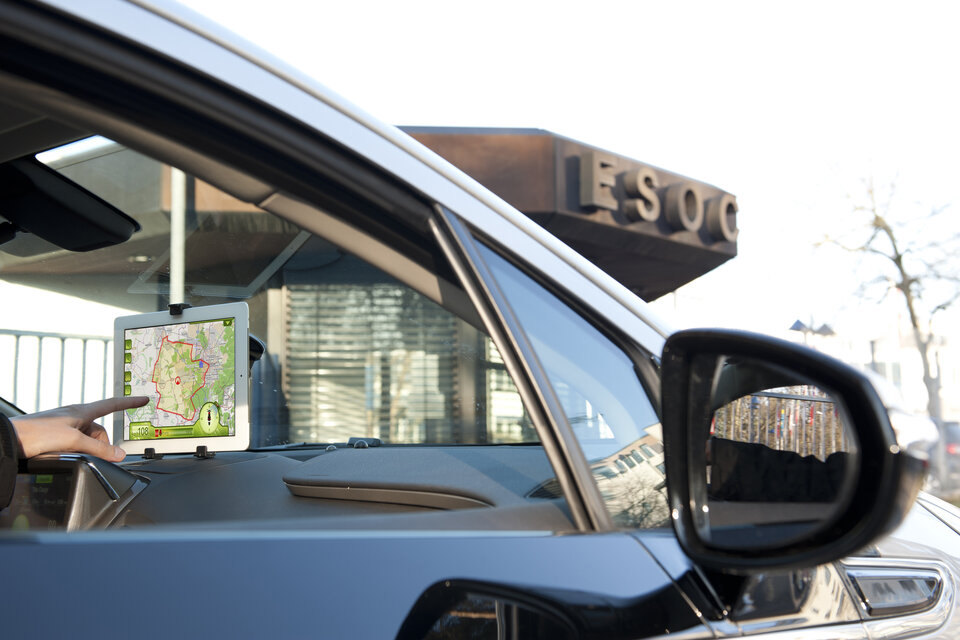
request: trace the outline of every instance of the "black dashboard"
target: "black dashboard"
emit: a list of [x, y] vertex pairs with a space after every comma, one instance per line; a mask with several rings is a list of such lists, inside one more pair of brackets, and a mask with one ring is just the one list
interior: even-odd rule
[[187, 454], [151, 458], [132, 455], [119, 465], [81, 454], [46, 454], [22, 463], [11, 505], [0, 513], [0, 529], [36, 530], [45, 529], [74, 530], [143, 527], [278, 529], [283, 528], [401, 528], [481, 529], [498, 528], [566, 530], [573, 527], [564, 502], [543, 487], [550, 486], [553, 473], [541, 446], [531, 445], [397, 446], [363, 448], [337, 447], [303, 450], [224, 452], [209, 457]]

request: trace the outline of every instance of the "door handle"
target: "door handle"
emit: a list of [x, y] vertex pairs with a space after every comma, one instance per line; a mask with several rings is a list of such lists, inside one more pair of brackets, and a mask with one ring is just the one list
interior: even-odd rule
[[846, 567], [846, 573], [862, 601], [866, 614], [871, 617], [880, 617], [913, 613], [918, 613], [932, 607], [939, 597], [943, 584], [942, 575], [935, 569], [876, 567]]

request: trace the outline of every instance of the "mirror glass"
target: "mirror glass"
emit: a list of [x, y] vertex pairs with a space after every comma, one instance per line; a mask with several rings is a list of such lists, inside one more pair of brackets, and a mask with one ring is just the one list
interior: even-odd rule
[[699, 490], [696, 523], [702, 538], [714, 547], [730, 548], [782, 546], [829, 525], [849, 498], [859, 462], [856, 437], [840, 397], [788, 371], [750, 360], [721, 358], [714, 372], [709, 411], [700, 412], [698, 429], [702, 437], [704, 461], [693, 468], [703, 470], [702, 482], [693, 483]]

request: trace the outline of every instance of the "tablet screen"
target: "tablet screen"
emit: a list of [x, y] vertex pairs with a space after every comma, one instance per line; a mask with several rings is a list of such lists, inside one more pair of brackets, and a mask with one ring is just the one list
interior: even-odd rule
[[127, 441], [230, 437], [236, 434], [237, 377], [236, 372], [236, 322], [233, 317], [123, 329], [123, 393], [127, 396], [147, 396], [151, 399], [145, 406], [124, 412], [123, 439]]

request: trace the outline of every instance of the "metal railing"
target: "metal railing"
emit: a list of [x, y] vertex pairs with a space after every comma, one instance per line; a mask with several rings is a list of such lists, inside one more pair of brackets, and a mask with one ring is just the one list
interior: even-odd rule
[[[10, 358], [7, 365], [0, 361], [0, 367], [9, 366], [4, 378], [12, 372], [12, 378], [0, 391], [0, 395], [25, 411], [31, 412], [63, 405], [66, 397], [68, 402], [85, 402], [107, 397], [110, 381], [112, 338], [103, 336], [0, 329], [0, 357]], [[56, 385], [55, 405], [51, 393], [51, 385]]]
[[813, 455], [823, 460], [832, 453], [848, 450], [850, 444], [837, 407], [832, 398], [818, 389], [801, 387], [788, 390], [761, 392], [742, 397], [718, 409], [715, 414], [714, 431], [716, 436], [744, 442], [759, 443], [778, 450], [792, 451], [801, 455]]

